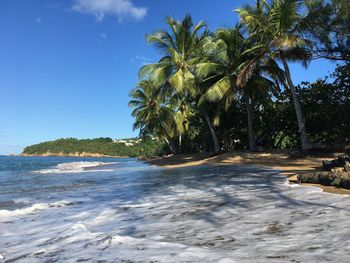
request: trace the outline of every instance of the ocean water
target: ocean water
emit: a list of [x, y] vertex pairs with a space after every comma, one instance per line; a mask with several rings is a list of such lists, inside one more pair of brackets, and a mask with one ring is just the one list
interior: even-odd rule
[[174, 169], [167, 169], [151, 166], [135, 159], [109, 158], [18, 157], [0, 156], [0, 262], [194, 262], [350, 262], [350, 196], [323, 193], [318, 187], [288, 186], [286, 179], [276, 171], [249, 166], [226, 166], [222, 167], [208, 166]]

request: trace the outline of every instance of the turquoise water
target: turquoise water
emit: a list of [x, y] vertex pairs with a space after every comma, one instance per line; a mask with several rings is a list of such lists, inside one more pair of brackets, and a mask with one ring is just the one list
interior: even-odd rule
[[[129, 158], [82, 158], [60, 157], [22, 157], [0, 156], [0, 207], [4, 208], [6, 202], [9, 206], [8, 209], [13, 209], [10, 203], [14, 200], [26, 200], [26, 202], [19, 202], [22, 206], [40, 202], [53, 202], [62, 199], [62, 196], [70, 196], [79, 195], [79, 190], [83, 188], [86, 191], [103, 184], [107, 184], [111, 181], [115, 180], [115, 176], [110, 171], [123, 171], [132, 167], [134, 170], [145, 166], [140, 162], [135, 159]], [[61, 168], [56, 165], [73, 164], [70, 166]], [[83, 167], [90, 165], [97, 165], [94, 170], [92, 167]], [[17, 204], [15, 207], [21, 206]], [[98, 171], [98, 176], [95, 175]]]
[[177, 169], [164, 169], [130, 158], [74, 158], [52, 157], [10, 157], [0, 156], [0, 262], [183, 262], [350, 262], [350, 197], [324, 193], [319, 188], [287, 185], [287, 180], [276, 171], [249, 166], [206, 166]]

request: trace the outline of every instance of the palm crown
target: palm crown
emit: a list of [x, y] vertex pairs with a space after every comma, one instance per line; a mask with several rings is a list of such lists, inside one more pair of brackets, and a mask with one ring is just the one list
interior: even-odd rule
[[147, 65], [141, 68], [140, 73], [141, 78], [148, 74], [159, 86], [165, 83], [168, 81], [175, 90], [180, 93], [185, 92], [190, 94], [193, 96], [197, 94], [193, 69], [199, 59], [196, 55], [201, 45], [208, 33], [205, 29], [206, 27], [205, 22], [199, 22], [198, 24], [194, 25], [190, 16], [186, 16], [181, 22], [177, 21], [172, 18], [167, 18], [166, 22], [170, 28], [170, 32], [164, 30], [160, 30], [148, 36], [147, 37], [147, 41], [153, 44], [163, 56], [158, 63]]

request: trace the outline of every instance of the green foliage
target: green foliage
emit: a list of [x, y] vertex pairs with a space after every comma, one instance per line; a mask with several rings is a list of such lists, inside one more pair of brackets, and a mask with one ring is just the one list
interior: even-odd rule
[[52, 154], [72, 154], [91, 153], [111, 156], [130, 157], [149, 157], [162, 155], [168, 151], [164, 143], [164, 142], [149, 138], [146, 138], [139, 142], [137, 138], [126, 139], [122, 140], [134, 144], [128, 146], [120, 140], [115, 142], [110, 138], [82, 139], [81, 140], [74, 138], [68, 138], [64, 139], [57, 139], [59, 140], [45, 142], [29, 146], [24, 149], [23, 154], [27, 154], [38, 155], [50, 152]]
[[[147, 37], [148, 42], [154, 45], [163, 55], [158, 63], [146, 65], [141, 68], [139, 74], [141, 80], [137, 88], [129, 95], [135, 100], [136, 92], [148, 94], [148, 96], [141, 98], [136, 98], [143, 107], [135, 104], [131, 101], [130, 106], [134, 108], [132, 115], [136, 118], [134, 128], [140, 128], [140, 134], [148, 132], [158, 137], [163, 137], [167, 142], [174, 153], [181, 152], [183, 135], [189, 127], [188, 122], [191, 113], [188, 109], [194, 104], [198, 104], [198, 100], [202, 93], [201, 86], [195, 74], [195, 67], [200, 61], [200, 55], [202, 54], [203, 44], [208, 35], [205, 24], [202, 21], [195, 25], [189, 15], [186, 15], [182, 21], [177, 21], [170, 17], [166, 20], [169, 30], [159, 30]], [[153, 105], [157, 105], [154, 109], [150, 109], [147, 105], [146, 101], [154, 101]], [[214, 143], [216, 151], [220, 150], [217, 140]], [[213, 128], [211, 127], [212, 136], [215, 137]], [[207, 118], [208, 125], [211, 125], [211, 120]], [[141, 84], [145, 83], [149, 83], [148, 87]], [[206, 110], [201, 111], [207, 116]], [[155, 91], [147, 91], [150, 89]]]
[[[350, 64], [337, 66], [336, 71], [328, 76], [311, 83], [305, 82], [296, 87], [308, 126], [308, 134], [314, 143], [324, 145], [345, 145], [350, 143], [350, 78], [349, 74], [350, 70]], [[297, 149], [301, 146], [298, 137], [298, 127], [292, 102], [291, 96], [288, 90], [276, 90], [265, 96], [258, 96], [254, 97], [255, 102], [254, 109], [254, 126], [256, 133], [256, 140], [266, 149], [287, 148]], [[228, 112], [223, 112], [221, 116], [221, 124], [217, 128], [218, 134], [222, 141], [222, 144], [225, 149], [245, 149], [247, 144], [247, 139], [246, 119], [244, 103], [242, 99], [234, 101]]]
[[308, 132], [315, 142], [330, 144], [344, 144], [350, 142], [350, 78], [349, 74], [350, 70], [350, 64], [338, 66], [334, 73], [329, 77], [334, 80], [330, 83], [327, 77], [312, 83], [303, 82], [299, 87], [302, 100], [306, 114], [306, 119], [308, 120], [309, 124]]
[[[255, 5], [249, 5], [237, 10], [241, 23], [232, 28], [223, 28], [211, 33], [202, 21], [195, 25], [189, 15], [179, 22], [170, 17], [166, 21], [169, 30], [159, 30], [147, 37], [148, 42], [152, 44], [162, 55], [157, 63], [144, 66], [139, 71], [140, 82], [137, 88], [132, 91], [130, 104], [136, 121], [134, 127], [140, 129], [141, 136], [152, 135], [165, 140], [174, 153], [181, 152], [193, 152], [240, 149], [256, 149], [254, 144], [265, 149], [288, 148], [307, 150], [312, 146], [309, 139], [316, 145], [349, 143], [350, 111], [349, 56], [349, 0], [318, 0], [314, 1], [290, 0], [257, 0]], [[305, 66], [312, 60], [321, 57], [345, 61], [344, 65], [339, 66], [333, 74], [313, 83], [303, 83], [298, 86], [294, 86], [288, 62], [298, 62]]]
[[349, 62], [350, 60], [350, 0], [306, 0], [305, 2], [308, 9], [308, 17], [312, 17], [315, 22], [312, 27], [308, 28], [311, 38], [315, 39], [314, 51], [316, 56], [321, 58], [325, 58], [333, 60], [341, 60]]

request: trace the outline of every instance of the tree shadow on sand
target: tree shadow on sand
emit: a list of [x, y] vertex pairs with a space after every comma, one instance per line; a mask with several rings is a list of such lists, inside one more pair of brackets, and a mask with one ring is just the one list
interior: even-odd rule
[[[297, 188], [293, 189], [284, 185], [286, 178], [274, 170], [242, 165], [228, 166], [202, 166], [171, 169], [153, 169], [140, 173], [132, 179], [117, 192], [115, 197], [124, 202], [139, 204], [148, 200], [154, 201], [154, 206], [150, 208], [150, 212], [159, 205], [165, 205], [169, 202], [168, 211], [164, 210], [158, 217], [165, 216], [172, 213], [171, 202], [166, 199], [174, 197], [180, 202], [184, 202], [183, 206], [175, 204], [176, 208], [182, 211], [179, 215], [174, 214], [174, 218], [181, 220], [181, 218], [188, 217], [205, 220], [209, 223], [214, 224], [219, 224], [220, 218], [216, 214], [224, 209], [255, 209], [259, 206], [263, 206], [272, 201], [276, 207], [294, 211], [308, 207], [316, 207], [324, 209], [349, 209], [332, 204], [328, 204], [319, 199], [319, 201], [309, 200], [305, 196], [297, 197], [291, 193], [294, 191], [309, 191], [311, 190]], [[249, 192], [249, 198], [244, 194]], [[185, 200], [180, 196], [184, 195]], [[195, 192], [199, 192], [198, 196]]]

